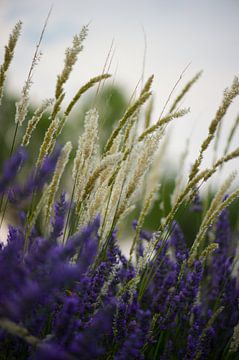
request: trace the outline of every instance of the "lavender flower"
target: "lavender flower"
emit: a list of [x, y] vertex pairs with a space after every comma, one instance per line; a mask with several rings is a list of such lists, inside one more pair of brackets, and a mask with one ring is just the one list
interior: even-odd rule
[[64, 227], [65, 217], [68, 206], [68, 205], [65, 198], [65, 193], [63, 193], [60, 198], [58, 202], [57, 201], [54, 207], [55, 209], [55, 215], [53, 220], [52, 221], [52, 231], [50, 236], [52, 239], [56, 239], [62, 235]]
[[10, 159], [5, 162], [3, 170], [3, 174], [1, 178], [0, 179], [0, 194], [4, 192], [13, 181], [17, 175], [18, 172], [25, 161], [26, 161], [27, 157], [24, 147], [20, 147], [12, 156]]
[[14, 204], [18, 204], [22, 201], [27, 199], [33, 192], [41, 191], [43, 187], [50, 179], [53, 173], [61, 150], [60, 147], [56, 147], [52, 154], [45, 158], [40, 166], [32, 171], [31, 175], [23, 186], [16, 185], [10, 188], [8, 196], [10, 202]]

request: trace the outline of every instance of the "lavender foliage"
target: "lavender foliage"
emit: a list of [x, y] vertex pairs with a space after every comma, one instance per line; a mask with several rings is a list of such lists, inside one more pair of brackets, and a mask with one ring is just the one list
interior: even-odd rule
[[[140, 296], [144, 275], [143, 271], [138, 273], [136, 264], [123, 255], [118, 244], [116, 231], [112, 232], [107, 240], [107, 247], [100, 246], [100, 230], [101, 220], [99, 215], [87, 225], [72, 235], [63, 243], [61, 239], [66, 221], [68, 205], [64, 192], [55, 204], [50, 235], [45, 237], [39, 229], [33, 229], [29, 238], [28, 250], [23, 250], [26, 239], [26, 216], [24, 212], [19, 213], [19, 225], [9, 227], [7, 243], [0, 248], [0, 350], [1, 358], [13, 359], [50, 360], [99, 359], [130, 360], [173, 359], [185, 360], [200, 359], [236, 359], [239, 353], [229, 353], [229, 349], [234, 327], [238, 324], [239, 318], [238, 302], [239, 287], [234, 267], [236, 255], [236, 245], [232, 238], [227, 210], [223, 211], [219, 216], [214, 235], [219, 248], [205, 261], [199, 258], [191, 265], [187, 262], [190, 252], [179, 224], [173, 222], [170, 235], [165, 241], [161, 240], [157, 246], [157, 255], [153, 262], [149, 259], [148, 268], [154, 269], [154, 274], [144, 289], [143, 296]], [[43, 164], [22, 190], [15, 191], [15, 201], [26, 199], [29, 193], [40, 190], [53, 170], [60, 152], [54, 152]], [[1, 182], [5, 192], [6, 186], [11, 186], [18, 169], [25, 157], [21, 152], [9, 161], [9, 172], [5, 170]], [[141, 230], [137, 252], [138, 259], [144, 257], [145, 245], [152, 241], [152, 233]], [[28, 331], [28, 336], [24, 331], [17, 333], [1, 325], [6, 319]], [[213, 315], [221, 306], [221, 310], [214, 320]], [[31, 337], [37, 340], [32, 344]]]

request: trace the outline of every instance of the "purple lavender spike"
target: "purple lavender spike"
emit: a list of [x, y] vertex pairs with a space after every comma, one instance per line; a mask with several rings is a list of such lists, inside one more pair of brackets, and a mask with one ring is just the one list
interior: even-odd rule
[[175, 220], [172, 225], [172, 233], [170, 241], [174, 248], [175, 257], [178, 263], [181, 264], [182, 264], [183, 261], [188, 258], [189, 253], [187, 248], [184, 236], [181, 229], [179, 225]]
[[61, 147], [57, 146], [51, 155], [45, 157], [42, 163], [38, 168], [33, 170], [29, 178], [23, 186], [16, 185], [11, 188], [8, 195], [10, 203], [18, 204], [22, 201], [26, 199], [34, 192], [41, 191], [44, 185], [48, 182], [52, 175], [55, 169], [57, 161], [59, 157], [61, 151]]
[[3, 174], [0, 180], [0, 194], [6, 191], [9, 185], [12, 183], [21, 167], [26, 160], [27, 159], [27, 155], [24, 147], [20, 147], [11, 157], [11, 158], [4, 163]]
[[58, 202], [55, 203], [54, 207], [55, 211], [55, 215], [53, 220], [52, 221], [52, 231], [50, 237], [52, 239], [56, 239], [62, 235], [63, 233], [65, 218], [66, 213], [67, 211], [68, 205], [65, 198], [65, 193], [63, 193], [60, 198]]

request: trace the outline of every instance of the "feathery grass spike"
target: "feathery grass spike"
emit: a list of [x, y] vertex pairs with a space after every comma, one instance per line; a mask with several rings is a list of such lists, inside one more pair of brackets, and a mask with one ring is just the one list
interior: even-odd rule
[[154, 76], [155, 75], [151, 75], [146, 82], [142, 90], [141, 89], [140, 97], [144, 94], [149, 92], [151, 88], [153, 82]]
[[143, 90], [146, 88], [147, 89], [148, 89], [152, 82], [152, 77], [147, 81], [145, 86], [141, 93], [140, 97], [128, 108], [123, 116], [119, 122], [118, 126], [116, 127], [106, 145], [105, 149], [105, 153], [107, 153], [110, 149], [113, 143], [115, 138], [117, 137], [119, 133], [126, 123], [129, 118], [133, 115], [134, 115], [137, 110], [144, 104], [151, 95], [151, 92]]
[[0, 67], [0, 106], [3, 94], [4, 85], [6, 77], [6, 74], [13, 58], [16, 45], [21, 32], [22, 24], [21, 20], [17, 22], [12, 32], [9, 37], [8, 43], [5, 47], [4, 58], [3, 63]]
[[50, 218], [51, 213], [53, 206], [56, 194], [58, 190], [60, 182], [62, 176], [66, 166], [69, 160], [69, 156], [72, 149], [72, 145], [71, 142], [67, 142], [61, 151], [61, 153], [57, 162], [55, 170], [53, 176], [52, 180], [47, 190], [46, 200], [45, 215], [45, 223], [47, 224]]
[[26, 146], [28, 145], [32, 135], [32, 133], [41, 119], [44, 113], [46, 112], [50, 105], [52, 105], [54, 100], [52, 99], [46, 99], [42, 104], [35, 112], [33, 115], [33, 117], [29, 120], [26, 131], [23, 138], [22, 142], [22, 146]]
[[64, 66], [62, 71], [57, 77], [55, 92], [55, 103], [53, 108], [51, 116], [53, 120], [60, 111], [62, 102], [65, 96], [64, 90], [64, 86], [66, 82], [67, 82], [75, 64], [77, 61], [79, 53], [83, 50], [83, 43], [87, 36], [88, 32], [88, 25], [84, 25], [79, 34], [73, 37], [72, 46], [67, 48], [65, 52]]
[[218, 160], [215, 163], [210, 170], [209, 169], [207, 173], [204, 177], [204, 181], [207, 181], [211, 176], [213, 174], [216, 172], [217, 168], [221, 166], [227, 162], [238, 157], [239, 155], [239, 148], [236, 149], [230, 153], [222, 157]]
[[96, 84], [103, 80], [103, 79], [107, 79], [111, 77], [111, 75], [109, 74], [103, 74], [101, 75], [100, 75], [90, 79], [85, 85], [81, 87], [77, 93], [75, 95], [68, 106], [64, 114], [66, 116], [68, 116], [74, 106], [78, 101], [83, 94]]
[[121, 154], [119, 153], [117, 154], [109, 155], [105, 157], [94, 171], [88, 181], [85, 187], [85, 189], [82, 197], [82, 201], [84, 201], [87, 196], [88, 195], [89, 195], [94, 186], [95, 183], [99, 176], [101, 172], [109, 166], [115, 165], [120, 160]]
[[[102, 79], [107, 79], [112, 76], [109, 74], [104, 74], [95, 77], [91, 79], [84, 85], [80, 88], [71, 101], [67, 107], [62, 118], [60, 120], [59, 126], [54, 136], [55, 140], [61, 133], [65, 125], [68, 116], [82, 95], [86, 92], [92, 87], [96, 84], [102, 81]], [[60, 110], [60, 105], [64, 96], [64, 94], [62, 94], [62, 99], [61, 97], [55, 102], [54, 113], [52, 113], [52, 117], [53, 119]]]
[[210, 216], [208, 220], [208, 224], [213, 224], [222, 211], [230, 205], [235, 199], [239, 197], [239, 189], [237, 189], [224, 200], [215, 210]]
[[78, 56], [78, 55], [83, 49], [83, 43], [88, 33], [88, 26], [86, 25], [87, 26], [83, 26], [81, 32], [73, 37], [72, 45], [73, 46], [66, 49], [65, 54], [64, 67], [61, 73], [57, 76], [57, 80], [55, 92], [55, 98], [58, 99], [63, 94], [64, 90], [64, 86], [67, 81], [72, 70], [77, 60]]
[[33, 73], [35, 68], [38, 64], [41, 58], [42, 54], [40, 50], [41, 43], [48, 23], [52, 8], [50, 8], [42, 29], [35, 51], [29, 71], [28, 75], [22, 90], [20, 99], [16, 104], [16, 110], [15, 121], [18, 126], [22, 125], [26, 117], [29, 105], [29, 97], [30, 89], [32, 85], [32, 81]]
[[208, 134], [206, 138], [203, 142], [201, 146], [198, 158], [196, 160], [193, 165], [189, 176], [189, 180], [193, 180], [192, 179], [198, 172], [203, 158], [203, 154], [206, 150], [210, 144], [217, 130], [219, 124], [222, 119], [225, 115], [230, 105], [234, 99], [235, 97], [239, 95], [239, 82], [237, 77], [235, 77], [233, 82], [231, 88], [224, 91], [224, 94], [222, 103], [217, 111], [215, 116], [210, 125]]
[[[190, 193], [196, 186], [201, 180], [208, 176], [208, 173], [210, 173], [210, 170], [207, 169], [202, 171], [190, 181], [189, 181], [185, 187], [179, 195], [176, 202], [173, 206], [171, 210], [167, 216], [164, 223], [165, 228], [172, 222], [178, 210], [187, 197]], [[162, 226], [163, 225], [160, 225], [159, 230], [160, 232]], [[212, 174], [211, 172], [210, 177]], [[215, 169], [214, 173], [216, 171]]]
[[227, 153], [233, 138], [236, 131], [239, 125], [239, 114], [236, 118], [236, 119], [229, 134], [226, 145], [224, 151], [224, 155], [228, 154]]
[[[137, 112], [132, 116], [131, 116], [126, 125], [124, 134], [123, 145], [122, 151], [123, 151], [127, 148], [129, 148], [133, 146], [135, 131], [136, 131], [135, 127], [137, 126], [138, 115]], [[114, 144], [114, 141], [110, 151], [108, 152], [112, 151], [112, 148]], [[121, 135], [118, 135], [115, 140], [117, 140], [117, 138]]]
[[239, 322], [234, 328], [234, 330], [231, 343], [230, 342], [230, 347], [229, 351], [232, 353], [236, 353], [234, 352], [238, 351], [239, 347]]
[[116, 154], [105, 156], [98, 166], [95, 169], [92, 174], [87, 181], [82, 195], [80, 201], [78, 201], [76, 209], [76, 213], [80, 214], [79, 213], [79, 212], [81, 205], [90, 194], [97, 180], [102, 172], [109, 166], [113, 166], [117, 164], [121, 157], [121, 153], [117, 153], [119, 154]]
[[149, 93], [145, 93], [131, 106], [127, 109], [124, 115], [119, 122], [118, 126], [116, 128], [113, 132], [111, 136], [106, 145], [105, 150], [106, 154], [109, 151], [113, 143], [115, 138], [117, 137], [119, 133], [126, 123], [129, 118], [133, 115], [135, 114], [136, 110], [138, 110], [147, 100], [151, 95], [150, 91]]
[[44, 158], [46, 156], [49, 154], [51, 149], [54, 148], [55, 144], [55, 138], [54, 136], [59, 126], [60, 122], [58, 118], [57, 118], [53, 120], [47, 130], [44, 136], [43, 142], [41, 146], [39, 152], [39, 154], [36, 165], [39, 166]]
[[94, 170], [98, 166], [99, 154], [99, 144], [98, 125], [99, 117], [98, 113], [96, 109], [91, 109], [86, 113], [85, 117], [84, 126], [84, 130], [83, 134], [79, 137], [77, 153], [74, 159], [72, 175], [74, 182], [74, 192], [73, 196], [76, 202], [81, 202], [81, 197], [84, 191], [85, 185]]
[[152, 163], [153, 157], [158, 147], [160, 137], [160, 133], [156, 136], [152, 137], [146, 139], [141, 152], [139, 153], [137, 161], [134, 169], [127, 184], [124, 192], [124, 196], [119, 207], [117, 211], [116, 218], [119, 220], [121, 216], [122, 216], [129, 206], [132, 198], [136, 192], [142, 184], [142, 181], [146, 172]]
[[214, 198], [209, 208], [206, 213], [202, 222], [199, 229], [198, 233], [192, 246], [190, 252], [189, 264], [192, 264], [197, 255], [197, 251], [205, 235], [208, 228], [216, 219], [219, 213], [220, 213], [218, 209], [223, 209], [226, 205], [227, 207], [226, 200], [222, 203], [223, 197], [233, 181], [235, 179], [236, 173], [232, 173], [225, 181], [220, 188]]
[[176, 118], [182, 117], [187, 114], [190, 110], [191, 109], [183, 109], [181, 110], [180, 110], [170, 114], [163, 118], [159, 119], [157, 123], [148, 128], [139, 136], [138, 140], [139, 142], [143, 140], [145, 137], [154, 132], [163, 126], [167, 124], [171, 121]]
[[150, 126], [151, 122], [152, 115], [153, 109], [153, 105], [154, 103], [153, 98], [151, 98], [147, 105], [145, 113], [144, 130], [145, 130]]
[[203, 251], [200, 256], [200, 260], [203, 262], [207, 262], [205, 261], [210, 257], [212, 253], [218, 249], [219, 245], [216, 243], [211, 243], [213, 244], [209, 244]]
[[200, 71], [186, 84], [180, 93], [176, 98], [171, 107], [169, 111], [169, 113], [172, 113], [176, 108], [179, 103], [183, 98], [189, 91], [191, 88], [195, 83], [201, 77], [202, 73], [202, 71]]

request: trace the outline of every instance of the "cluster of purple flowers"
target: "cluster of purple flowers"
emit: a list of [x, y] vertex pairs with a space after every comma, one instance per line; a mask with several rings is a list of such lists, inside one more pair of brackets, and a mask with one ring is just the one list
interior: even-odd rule
[[[56, 203], [51, 233], [47, 238], [43, 237], [39, 229], [32, 229], [28, 242], [28, 250], [23, 250], [26, 239], [26, 218], [20, 213], [19, 226], [10, 226], [7, 243], [0, 248], [0, 359], [71, 360], [82, 359], [86, 360], [103, 359], [126, 360], [177, 359], [187, 360], [194, 359], [238, 359], [239, 353], [229, 351], [234, 328], [239, 323], [239, 312], [238, 307], [239, 285], [237, 281], [237, 271], [234, 267], [236, 249], [230, 230], [227, 210], [223, 211], [218, 220], [215, 231], [215, 241], [219, 248], [206, 259], [198, 259], [190, 266], [187, 261], [190, 250], [186, 243], [179, 225], [174, 221], [168, 240], [157, 245], [159, 250], [154, 262], [147, 263], [147, 269], [153, 268], [153, 274], [142, 292], [142, 281], [136, 281], [136, 276], [145, 279], [145, 270], [138, 274], [134, 263], [130, 262], [122, 253], [118, 245], [115, 230], [107, 241], [107, 248], [99, 246], [99, 237], [100, 217], [94, 218], [90, 224], [68, 238], [64, 245], [60, 240], [65, 225], [68, 206], [64, 193]], [[30, 179], [26, 186], [18, 187], [13, 184], [17, 171], [4, 174], [0, 183], [6, 195], [8, 186], [9, 200], [16, 204], [31, 193], [40, 189], [52, 173], [59, 153], [58, 149]], [[151, 241], [151, 233], [142, 230], [138, 257], [144, 256], [145, 244]], [[20, 154], [9, 163], [17, 170], [24, 158], [22, 150]], [[4, 326], [8, 320], [8, 327]]]

